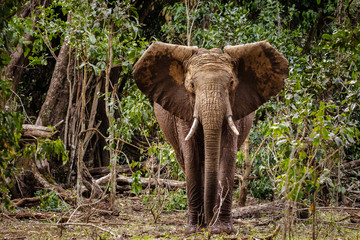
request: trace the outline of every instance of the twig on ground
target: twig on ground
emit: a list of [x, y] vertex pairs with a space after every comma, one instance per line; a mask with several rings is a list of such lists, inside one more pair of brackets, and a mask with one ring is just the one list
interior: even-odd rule
[[281, 225], [277, 226], [275, 230], [270, 234], [262, 237], [254, 237], [254, 239], [270, 240], [274, 238], [279, 232], [281, 228], [280, 226]]
[[[321, 210], [326, 211], [330, 210], [345, 211], [360, 211], [360, 208], [352, 207], [317, 207], [317, 210]], [[301, 208], [296, 210], [300, 211], [303, 210], [308, 210], [308, 208]]]
[[61, 226], [67, 225], [84, 226], [92, 227], [100, 229], [102, 231], [110, 233], [111, 235], [115, 237], [119, 237], [118, 235], [109, 230], [96, 225], [91, 223], [59, 223], [58, 226], [63, 227]]
[[95, 205], [99, 203], [103, 200], [103, 197], [101, 198], [95, 202], [91, 203], [80, 204], [73, 212], [70, 216], [67, 222], [67, 223], [71, 223], [70, 222], [71, 219], [78, 210], [83, 207]]
[[9, 219], [10, 220], [14, 221], [16, 219], [12, 217], [11, 217], [8, 215], [4, 213], [1, 213], [1, 217], [2, 216]]

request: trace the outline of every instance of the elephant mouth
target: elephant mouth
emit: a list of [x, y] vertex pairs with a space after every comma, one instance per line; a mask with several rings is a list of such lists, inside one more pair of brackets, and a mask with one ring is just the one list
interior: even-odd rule
[[[185, 139], [185, 141], [188, 141], [194, 134], [195, 133], [199, 123], [199, 121], [198, 117], [194, 117], [194, 119], [191, 127], [188, 134], [187, 135]], [[239, 134], [239, 133], [236, 127], [231, 115], [230, 115], [228, 116], [227, 117], [227, 122], [234, 134], [238, 136]]]

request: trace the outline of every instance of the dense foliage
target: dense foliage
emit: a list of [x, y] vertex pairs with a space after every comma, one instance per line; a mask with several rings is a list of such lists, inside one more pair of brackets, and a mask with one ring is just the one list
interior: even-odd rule
[[[345, 193], [346, 187], [359, 180], [340, 179], [335, 170], [344, 163], [353, 160], [359, 159], [359, 93], [359, 24], [352, 25], [346, 18], [343, 23], [335, 21], [338, 16], [336, 2], [325, 4], [318, 3], [313, 9], [304, 3], [287, 6], [275, 1], [257, 1], [250, 3], [237, 4], [233, 2], [210, 1], [212, 2], [200, 2], [196, 10], [192, 36], [192, 44], [207, 48], [220, 47], [230, 44], [242, 44], [266, 39], [286, 56], [290, 64], [290, 75], [286, 82], [286, 87], [276, 99], [265, 104], [257, 113], [257, 122], [252, 131], [251, 140], [254, 153], [258, 144], [265, 138], [267, 144], [254, 159], [254, 174], [263, 177], [250, 183], [253, 196], [270, 198], [284, 196], [297, 201], [301, 199], [313, 201], [316, 194], [321, 188], [329, 189], [334, 200], [338, 193]], [[186, 17], [184, 4], [175, 4], [164, 9], [169, 19], [162, 29], [164, 39], [177, 43], [185, 44]], [[310, 39], [308, 33], [323, 18], [334, 19], [325, 26], [317, 26], [317, 35]], [[311, 41], [310, 50], [305, 49], [305, 41]]]
[[8, 193], [9, 195], [9, 189], [13, 184], [5, 179], [9, 178], [15, 170], [14, 161], [18, 155], [19, 148], [20, 150], [19, 141], [21, 136], [22, 114], [13, 110], [13, 106], [7, 105], [7, 100], [11, 97], [10, 85], [10, 81], [1, 81], [0, 83], [1, 95], [0, 93], [2, 110], [0, 113], [0, 169], [1, 169], [0, 176], [1, 178], [0, 193], [5, 204], [7, 207], [9, 203]]

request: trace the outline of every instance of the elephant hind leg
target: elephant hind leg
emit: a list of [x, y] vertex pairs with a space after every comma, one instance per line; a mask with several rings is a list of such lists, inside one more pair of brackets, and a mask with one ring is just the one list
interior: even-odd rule
[[172, 115], [160, 105], [158, 103], [154, 102], [154, 111], [159, 125], [166, 139], [172, 146], [175, 152], [177, 160], [182, 170], [185, 172], [184, 169], [185, 169], [183, 155], [180, 146], [178, 129], [177, 128], [177, 121], [176, 117]]

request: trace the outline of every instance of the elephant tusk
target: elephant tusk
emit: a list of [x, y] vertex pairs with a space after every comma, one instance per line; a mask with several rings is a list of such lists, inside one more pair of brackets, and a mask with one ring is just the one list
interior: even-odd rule
[[197, 127], [199, 123], [199, 122], [198, 118], [195, 117], [191, 128], [188, 134], [185, 139], [185, 141], [188, 141], [194, 134]]
[[228, 123], [232, 131], [237, 135], [239, 135], [239, 133], [234, 123], [231, 115], [229, 115], [227, 121], [228, 119]]

